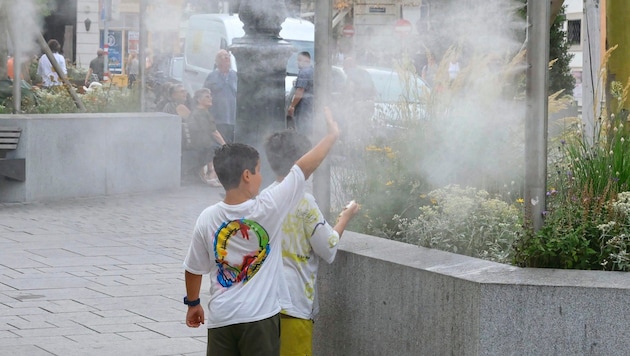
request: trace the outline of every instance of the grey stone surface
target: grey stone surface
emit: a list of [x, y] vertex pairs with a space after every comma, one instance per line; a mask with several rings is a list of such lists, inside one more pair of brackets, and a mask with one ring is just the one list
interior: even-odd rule
[[58, 114], [36, 115], [0, 115], [0, 125], [18, 126], [23, 129], [17, 150], [8, 154], [13, 158], [26, 158], [26, 182], [0, 180], [0, 202], [20, 202], [41, 201], [70, 198], [152, 191], [178, 188], [180, 182], [181, 120], [177, 116], [160, 113], [121, 113], [117, 114]]
[[630, 273], [539, 269], [524, 269], [349, 232], [342, 237], [341, 248], [334, 263], [322, 266], [319, 284], [321, 311], [315, 325], [314, 346], [316, 355], [626, 355], [630, 355], [630, 310], [627, 306], [630, 299]]
[[[186, 309], [180, 298], [185, 294], [182, 263], [190, 241], [190, 236], [195, 220], [204, 208], [220, 200], [220, 189], [203, 186], [186, 186], [169, 191], [28, 203], [0, 203], [0, 356], [31, 355], [63, 356], [74, 355], [174, 355], [206, 355], [206, 328], [190, 329], [184, 324]], [[206, 280], [202, 289], [203, 302], [208, 303]]]

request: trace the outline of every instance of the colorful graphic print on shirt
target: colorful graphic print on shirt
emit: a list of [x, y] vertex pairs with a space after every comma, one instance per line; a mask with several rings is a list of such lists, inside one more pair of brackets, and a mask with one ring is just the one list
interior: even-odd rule
[[261, 225], [254, 221], [245, 219], [240, 219], [227, 222], [224, 222], [215, 234], [214, 250], [215, 258], [219, 271], [217, 278], [220, 285], [226, 288], [230, 287], [235, 283], [246, 282], [253, 278], [264, 262], [270, 251], [269, 236], [267, 232]]

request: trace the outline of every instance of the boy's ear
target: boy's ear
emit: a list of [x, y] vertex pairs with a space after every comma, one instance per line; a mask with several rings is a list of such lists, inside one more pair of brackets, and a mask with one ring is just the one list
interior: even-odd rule
[[252, 173], [247, 169], [245, 169], [242, 174], [240, 179], [246, 183], [250, 183], [249, 182], [251, 178]]

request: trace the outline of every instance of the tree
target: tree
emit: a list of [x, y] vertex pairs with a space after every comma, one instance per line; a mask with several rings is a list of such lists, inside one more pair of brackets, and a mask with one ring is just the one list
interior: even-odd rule
[[566, 20], [565, 11], [565, 7], [563, 7], [555, 18], [550, 30], [550, 42], [549, 55], [550, 61], [555, 61], [549, 71], [549, 93], [554, 93], [560, 90], [564, 90], [564, 94], [572, 95], [575, 84], [575, 79], [571, 73], [570, 66], [570, 62], [573, 57], [569, 52], [569, 45], [563, 25]]

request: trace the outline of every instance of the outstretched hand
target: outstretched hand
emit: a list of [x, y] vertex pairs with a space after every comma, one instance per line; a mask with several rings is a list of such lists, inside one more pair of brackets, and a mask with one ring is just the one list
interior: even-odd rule
[[353, 200], [350, 203], [345, 206], [343, 210], [339, 215], [340, 219], [342, 217], [349, 219], [350, 219], [359, 211], [360, 207], [360, 205]]
[[337, 137], [339, 136], [340, 132], [338, 125], [339, 124], [335, 121], [331, 111], [329, 107], [325, 106], [327, 107], [324, 107], [324, 111], [328, 130], [328, 134]]

